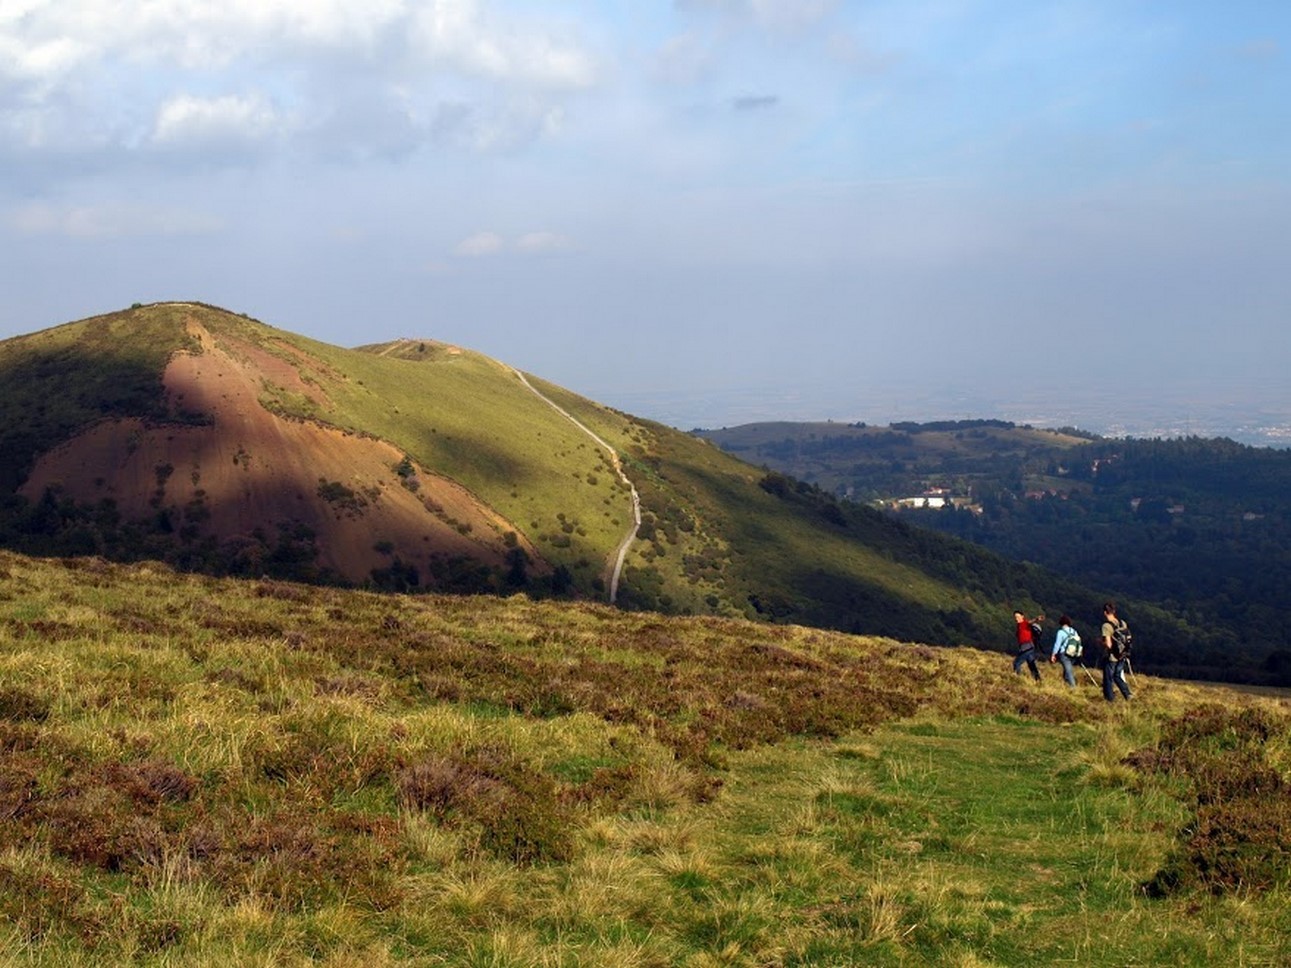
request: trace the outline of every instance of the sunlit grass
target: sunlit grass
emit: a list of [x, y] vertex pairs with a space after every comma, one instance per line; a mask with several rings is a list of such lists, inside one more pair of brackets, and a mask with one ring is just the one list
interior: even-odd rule
[[[335, 965], [1122, 965], [1127, 963], [1280, 964], [1291, 954], [1287, 888], [1149, 896], [1143, 888], [1177, 852], [1193, 806], [1187, 778], [1132, 766], [1171, 721], [1214, 700], [1216, 691], [1142, 678], [1135, 703], [1108, 706], [1095, 689], [1019, 681], [1000, 655], [716, 619], [681, 619], [514, 599], [401, 598], [272, 583], [206, 580], [161, 569], [0, 557], [0, 965]], [[1286, 774], [1288, 733], [1274, 731], [1259, 750]], [[1278, 709], [1277, 700], [1230, 694], [1231, 709]]]

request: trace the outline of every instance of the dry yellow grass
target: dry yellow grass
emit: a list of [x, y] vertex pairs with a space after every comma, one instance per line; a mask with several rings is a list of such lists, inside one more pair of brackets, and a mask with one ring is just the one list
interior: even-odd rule
[[1154, 898], [1142, 889], [1186, 847], [1179, 834], [1193, 809], [1187, 777], [1151, 770], [1143, 756], [1182, 721], [1228, 729], [1227, 720], [1196, 718], [1222, 696], [1231, 712], [1271, 717], [1260, 763], [1287, 776], [1286, 701], [1142, 678], [1135, 702], [1108, 706], [1091, 686], [1071, 692], [1053, 676], [1038, 685], [1012, 675], [1006, 656], [726, 620], [680, 619], [512, 599], [401, 598], [272, 583], [205, 580], [162, 569], [0, 557], [0, 963], [19, 965], [165, 964], [562, 965], [1122, 964], [1129, 949], [1143, 962], [1273, 964], [1291, 953], [1286, 884], [1219, 894], [1197, 887]]

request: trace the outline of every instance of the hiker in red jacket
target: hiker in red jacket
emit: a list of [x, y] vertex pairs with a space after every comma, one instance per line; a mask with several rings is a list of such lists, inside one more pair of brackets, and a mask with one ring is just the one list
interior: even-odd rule
[[[1015, 611], [1014, 616], [1016, 625], [1017, 645], [1018, 651], [1013, 663], [1013, 671], [1020, 676], [1023, 663], [1027, 664], [1034, 679], [1038, 682], [1041, 678], [1036, 661], [1036, 649], [1037, 645], [1031, 623], [1021, 611]], [[1037, 630], [1044, 616], [1039, 616], [1035, 621]]]

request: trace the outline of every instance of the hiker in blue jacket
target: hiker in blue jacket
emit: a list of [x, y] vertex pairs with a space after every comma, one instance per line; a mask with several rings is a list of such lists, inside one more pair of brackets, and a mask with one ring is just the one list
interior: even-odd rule
[[1062, 665], [1064, 681], [1071, 687], [1076, 686], [1072, 659], [1079, 658], [1083, 650], [1079, 634], [1072, 627], [1070, 618], [1066, 615], [1062, 615], [1059, 620], [1059, 626], [1055, 636], [1050, 662], [1058, 662]]

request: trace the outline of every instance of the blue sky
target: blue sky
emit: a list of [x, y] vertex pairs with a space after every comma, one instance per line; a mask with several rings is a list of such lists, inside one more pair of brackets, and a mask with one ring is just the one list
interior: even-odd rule
[[467, 345], [615, 406], [689, 426], [770, 417], [906, 418], [912, 387], [983, 406], [1038, 394], [1053, 401], [1104, 398], [1127, 383], [1165, 399], [1211, 394], [1231, 404], [1256, 387], [1282, 386], [1291, 363], [1291, 124], [1291, 6], [1271, 2], [698, 0], [653, 3], [503, 0], [0, 0], [0, 338], [146, 301], [200, 299], [342, 346], [416, 335]]

